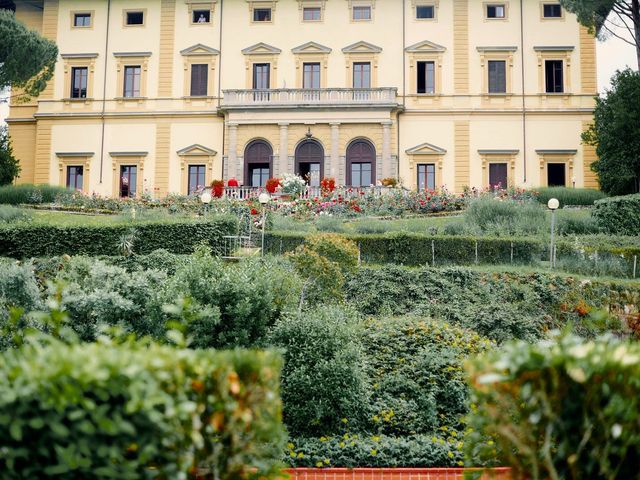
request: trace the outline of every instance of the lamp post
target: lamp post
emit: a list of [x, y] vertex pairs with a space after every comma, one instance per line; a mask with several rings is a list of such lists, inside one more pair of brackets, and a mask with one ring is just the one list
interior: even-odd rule
[[262, 206], [262, 223], [261, 256], [264, 257], [264, 241], [265, 235], [266, 213], [266, 206], [271, 199], [270, 194], [266, 192], [262, 192], [257, 199]]
[[207, 191], [206, 191], [201, 194], [200, 199], [200, 200], [204, 206], [205, 215], [204, 213], [205, 218], [207, 218], [208, 214], [208, 209], [209, 205], [212, 200], [212, 195]]
[[559, 201], [555, 198], [551, 198], [547, 205], [552, 214], [551, 221], [551, 226], [550, 249], [550, 269], [553, 269], [555, 266], [555, 237], [554, 239], [555, 231], [555, 215], [556, 211], [559, 207]]

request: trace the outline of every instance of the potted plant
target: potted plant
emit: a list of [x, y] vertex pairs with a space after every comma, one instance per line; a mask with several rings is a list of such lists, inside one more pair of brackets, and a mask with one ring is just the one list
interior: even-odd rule
[[332, 177], [326, 177], [321, 180], [320, 185], [321, 189], [321, 193], [324, 197], [328, 196], [335, 190], [336, 184], [335, 179]]

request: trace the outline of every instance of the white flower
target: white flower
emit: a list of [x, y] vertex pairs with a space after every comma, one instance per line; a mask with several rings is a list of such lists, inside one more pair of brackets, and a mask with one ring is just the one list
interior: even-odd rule
[[619, 438], [622, 433], [622, 426], [618, 424], [614, 424], [611, 429], [611, 433], [614, 439], [615, 438]]

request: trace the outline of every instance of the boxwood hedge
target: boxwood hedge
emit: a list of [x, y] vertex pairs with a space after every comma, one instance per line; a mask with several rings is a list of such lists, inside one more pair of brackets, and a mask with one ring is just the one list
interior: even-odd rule
[[135, 237], [133, 249], [138, 254], [150, 253], [158, 249], [164, 249], [174, 253], [192, 253], [196, 244], [207, 242], [216, 253], [223, 249], [223, 235], [229, 235], [236, 230], [236, 220], [232, 217], [223, 216], [214, 218], [209, 221], [169, 222], [139, 222], [128, 224], [72, 226], [38, 225], [9, 225], [0, 227], [0, 256], [23, 258], [69, 254], [102, 255], [119, 255], [119, 245], [121, 237], [133, 233]]
[[593, 216], [597, 219], [598, 223], [605, 232], [622, 235], [640, 235], [640, 193], [631, 195], [607, 198], [596, 202], [593, 212]]
[[201, 479], [274, 479], [280, 475], [277, 458], [284, 447], [284, 436], [278, 392], [280, 356], [269, 352], [192, 350], [180, 349], [145, 342], [70, 344], [51, 339], [46, 342], [30, 343], [20, 349], [11, 349], [0, 355], [0, 468], [3, 479], [47, 478], [120, 479], [164, 478], [179, 479], [193, 478], [197, 472]]

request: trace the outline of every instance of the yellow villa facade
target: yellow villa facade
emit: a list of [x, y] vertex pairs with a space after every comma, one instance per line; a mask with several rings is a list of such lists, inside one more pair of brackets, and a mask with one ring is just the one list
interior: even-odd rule
[[339, 185], [373, 185], [388, 177], [398, 178], [406, 188], [446, 188], [451, 191], [494, 184], [528, 187], [555, 185], [595, 187], [598, 181], [589, 168], [596, 155], [591, 147], [581, 145], [580, 134], [591, 122], [596, 86], [595, 39], [553, 0], [179, 0], [17, 0], [16, 17], [58, 44], [60, 54], [54, 78], [40, 97], [28, 103], [12, 105], [8, 121], [15, 153], [23, 167], [18, 183], [47, 183], [65, 185], [91, 193], [114, 196], [146, 192], [160, 198], [170, 193], [186, 193], [215, 179], [236, 180], [240, 185], [257, 186], [286, 172], [303, 174], [314, 185], [323, 177], [334, 177]]

